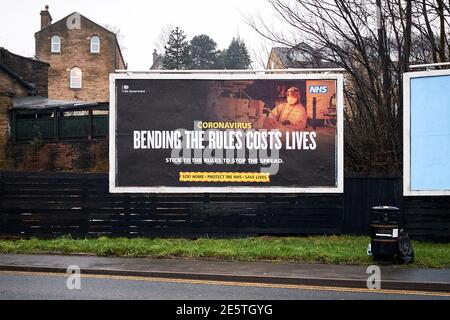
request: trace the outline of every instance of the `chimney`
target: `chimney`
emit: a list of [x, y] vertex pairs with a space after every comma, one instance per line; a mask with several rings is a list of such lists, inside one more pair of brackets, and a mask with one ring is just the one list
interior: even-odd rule
[[158, 55], [156, 48], [153, 53], [153, 64], [156, 64], [154, 63], [158, 60], [159, 56], [159, 53]]
[[48, 10], [50, 6], [46, 5], [44, 10], [40, 12], [41, 18], [41, 30], [45, 28], [50, 25], [51, 25], [52, 19], [52, 18]]

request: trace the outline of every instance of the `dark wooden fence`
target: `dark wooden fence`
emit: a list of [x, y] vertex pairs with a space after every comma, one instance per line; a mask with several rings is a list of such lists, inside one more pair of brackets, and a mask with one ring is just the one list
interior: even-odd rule
[[368, 234], [368, 215], [370, 207], [377, 205], [396, 205], [402, 207], [404, 222], [413, 236], [436, 240], [448, 240], [450, 236], [450, 202], [448, 198], [417, 198], [403, 199], [401, 195], [401, 178], [349, 178], [345, 180], [345, 193], [341, 195], [322, 195], [216, 194], [195, 195], [191, 194], [172, 195], [110, 194], [108, 190], [108, 174], [40, 173], [21, 173], [3, 172], [0, 177], [0, 236], [5, 238], [27, 238], [32, 237], [51, 238], [69, 234], [75, 237], [119, 236], [132, 237], [140, 236], [153, 237], [200, 237], [204, 236], [219, 237], [262, 235], [362, 234]]
[[109, 130], [108, 121], [108, 115], [93, 115], [91, 111], [85, 116], [53, 116], [62, 113], [55, 111], [52, 117], [30, 118], [20, 118], [12, 117], [12, 141], [27, 141], [37, 139], [45, 141], [55, 141], [71, 139], [106, 138]]
[[369, 234], [369, 212], [371, 207], [383, 205], [402, 207], [402, 182], [401, 178], [380, 178], [354, 177], [345, 179], [344, 208], [344, 233], [358, 234], [361, 235]]
[[414, 237], [421, 238], [436, 240], [441, 240], [450, 241], [450, 196], [445, 197], [405, 197], [403, 202], [404, 220], [407, 228], [414, 231]]

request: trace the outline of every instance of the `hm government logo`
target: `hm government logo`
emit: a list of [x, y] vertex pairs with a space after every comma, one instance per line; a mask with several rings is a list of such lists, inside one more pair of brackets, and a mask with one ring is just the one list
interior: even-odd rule
[[122, 87], [122, 93], [125, 94], [145, 94], [146, 92], [146, 90], [140, 89], [134, 90], [136, 89], [131, 89], [129, 85], [128, 84], [124, 84]]

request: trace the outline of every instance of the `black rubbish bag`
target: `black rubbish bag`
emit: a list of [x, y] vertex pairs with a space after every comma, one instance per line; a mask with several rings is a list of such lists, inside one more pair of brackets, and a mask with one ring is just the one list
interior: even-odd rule
[[400, 263], [405, 264], [413, 263], [415, 258], [413, 246], [408, 234], [403, 228], [399, 232], [397, 257]]

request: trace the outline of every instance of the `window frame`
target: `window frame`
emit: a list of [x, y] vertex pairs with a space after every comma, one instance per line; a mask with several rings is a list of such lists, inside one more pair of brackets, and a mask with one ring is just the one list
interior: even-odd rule
[[[101, 41], [99, 36], [97, 35], [93, 35], [90, 39], [90, 53], [98, 54], [100, 53], [101, 45]], [[96, 45], [98, 46], [98, 50], [96, 51], [93, 50], [93, 46]], [[98, 41], [98, 42], [94, 44], [94, 39], [97, 39]]]
[[[61, 53], [61, 37], [58, 35], [53, 35], [51, 38], [51, 53]], [[54, 50], [54, 46], [57, 45], [58, 47], [58, 51]], [[57, 38], [57, 42], [55, 41]]]
[[[69, 88], [72, 89], [82, 89], [82, 82], [83, 74], [82, 70], [78, 67], [74, 67], [70, 69], [69, 80]], [[78, 77], [73, 76], [73, 72], [76, 72], [74, 71], [79, 71], [80, 76]], [[74, 80], [78, 80], [79, 78], [79, 86], [75, 86], [74, 84]]]

